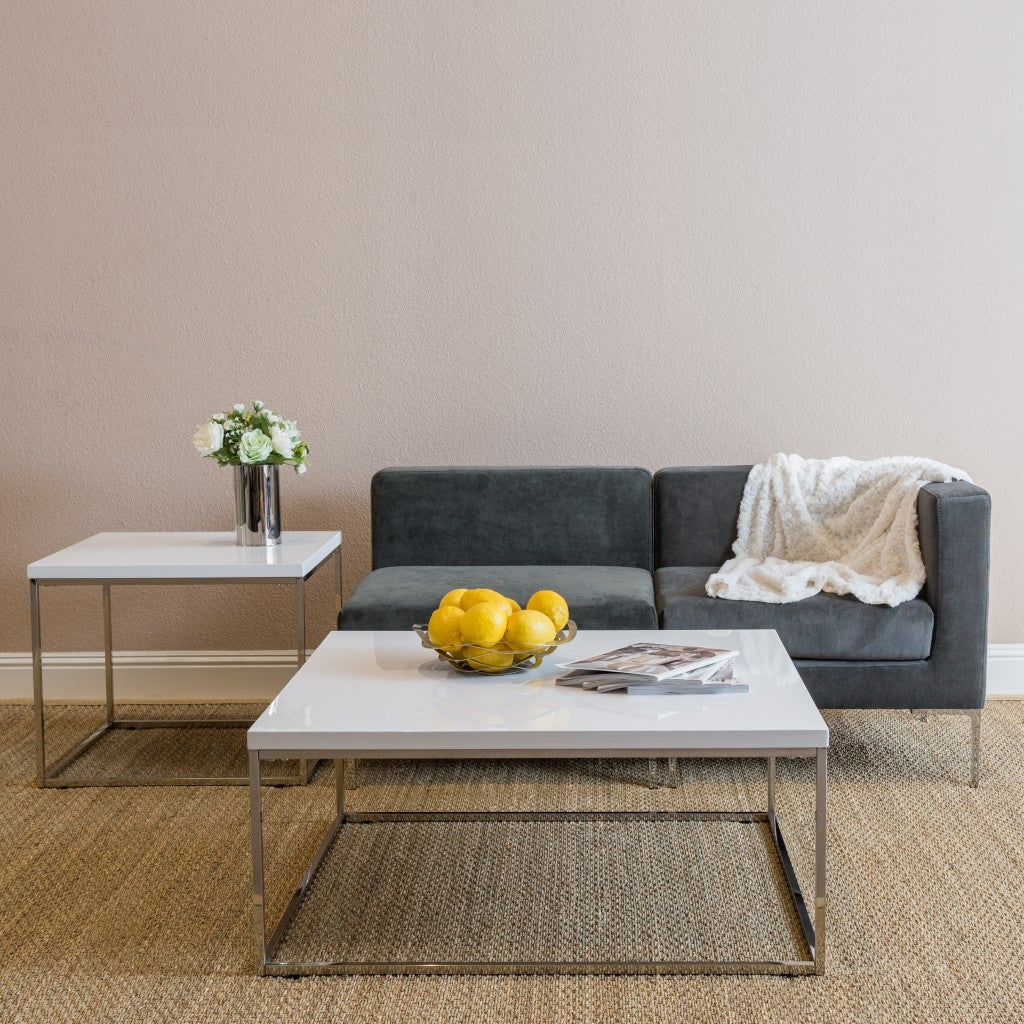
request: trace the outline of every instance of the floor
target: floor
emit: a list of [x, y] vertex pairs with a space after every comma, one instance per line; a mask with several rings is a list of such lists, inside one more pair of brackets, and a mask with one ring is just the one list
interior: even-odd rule
[[[1024, 702], [1000, 701], [986, 709], [983, 782], [977, 791], [967, 787], [967, 719], [935, 718], [922, 723], [896, 712], [829, 712], [833, 743], [830, 768], [828, 960], [825, 978], [381, 977], [278, 979], [256, 977], [249, 889], [248, 797], [244, 788], [170, 787], [39, 791], [32, 783], [33, 740], [28, 707], [0, 707], [0, 1021], [477, 1021], [526, 1022], [835, 1021], [1020, 1021], [1024, 992]], [[336, 846], [288, 940], [297, 949], [371, 956], [389, 948], [410, 956], [451, 954], [576, 956], [598, 948], [625, 956], [781, 949], [798, 940], [791, 921], [774, 903], [775, 875], [756, 827], [658, 827], [656, 833], [613, 825], [488, 826], [371, 826]], [[764, 800], [763, 768], [755, 762], [684, 762], [681, 789], [647, 790], [643, 762], [383, 762], [365, 766], [352, 805], [368, 809], [761, 808]], [[280, 908], [333, 812], [333, 777], [325, 765], [305, 789], [268, 789], [265, 800], [273, 910]], [[242, 766], [240, 733], [211, 731], [116, 735], [93, 755], [97, 761], [142, 773], [192, 763], [213, 771]], [[808, 891], [813, 814], [811, 765], [787, 761], [780, 768], [780, 816], [801, 878]], [[52, 708], [49, 736], [56, 748], [86, 730], [95, 708]]]

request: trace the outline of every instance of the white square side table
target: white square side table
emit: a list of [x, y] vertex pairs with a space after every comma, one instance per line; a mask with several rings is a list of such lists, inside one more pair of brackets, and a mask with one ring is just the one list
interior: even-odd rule
[[[63, 772], [106, 734], [114, 729], [191, 728], [249, 728], [251, 719], [129, 719], [117, 717], [114, 695], [111, 608], [111, 586], [226, 584], [294, 584], [296, 591], [296, 667], [303, 666], [306, 654], [305, 583], [333, 555], [338, 612], [341, 606], [342, 536], [340, 532], [283, 532], [280, 545], [272, 547], [244, 547], [236, 544], [233, 532], [155, 532], [151, 533], [102, 533], [33, 562], [27, 568], [30, 593], [37, 784], [41, 787], [119, 786], [130, 785], [245, 785], [247, 777], [170, 777], [148, 778], [109, 777], [61, 778]], [[39, 590], [40, 586], [100, 585], [103, 599], [106, 713], [103, 724], [53, 763], [47, 764], [45, 733]], [[274, 780], [279, 784], [305, 784], [315, 763], [301, 758], [298, 778]]]

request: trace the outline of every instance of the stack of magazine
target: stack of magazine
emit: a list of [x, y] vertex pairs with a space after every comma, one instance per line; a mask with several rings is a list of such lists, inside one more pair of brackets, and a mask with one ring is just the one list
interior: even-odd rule
[[572, 671], [556, 680], [557, 684], [602, 692], [623, 691], [632, 694], [711, 694], [747, 692], [750, 687], [734, 678], [733, 663], [739, 652], [734, 650], [652, 643], [635, 643], [603, 654], [567, 664]]

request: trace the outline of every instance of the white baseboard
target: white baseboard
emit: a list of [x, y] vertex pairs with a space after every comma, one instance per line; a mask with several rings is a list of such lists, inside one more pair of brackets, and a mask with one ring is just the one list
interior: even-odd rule
[[[154, 652], [115, 652], [115, 691], [119, 702], [221, 702], [270, 701], [295, 671], [294, 651], [236, 651]], [[54, 653], [44, 655], [44, 690], [47, 700], [101, 702], [104, 694], [104, 669], [102, 652]], [[988, 696], [992, 698], [1024, 698], [1024, 644], [990, 644], [988, 659]], [[0, 702], [32, 699], [31, 655], [24, 653], [0, 653]]]
[[[175, 702], [216, 703], [272, 700], [295, 671], [296, 655], [294, 651], [260, 651], [114, 652], [115, 691], [118, 701], [137, 702]], [[44, 692], [46, 700], [91, 702], [104, 700], [105, 676], [102, 652], [43, 654]], [[32, 696], [32, 667], [30, 654], [0, 652], [0, 700], [30, 700]]]
[[987, 696], [991, 698], [1024, 698], [1024, 643], [1006, 643], [1004, 644], [990, 644], [988, 648], [987, 677]]

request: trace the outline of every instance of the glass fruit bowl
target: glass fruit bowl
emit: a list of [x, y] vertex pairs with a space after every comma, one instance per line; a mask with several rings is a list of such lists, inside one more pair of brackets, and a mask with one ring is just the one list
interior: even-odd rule
[[[513, 659], [510, 665], [484, 664], [464, 655], [466, 648], [475, 645], [465, 645], [454, 648], [441, 647], [432, 643], [429, 638], [426, 624], [415, 624], [412, 628], [420, 639], [423, 647], [436, 652], [441, 660], [447, 662], [460, 672], [477, 675], [505, 674], [528, 671], [539, 666], [545, 657], [553, 652], [560, 646], [572, 641], [578, 633], [575, 621], [569, 620], [563, 628], [557, 632], [554, 640], [549, 643], [510, 652]], [[477, 648], [483, 651], [486, 658], [486, 649]]]

